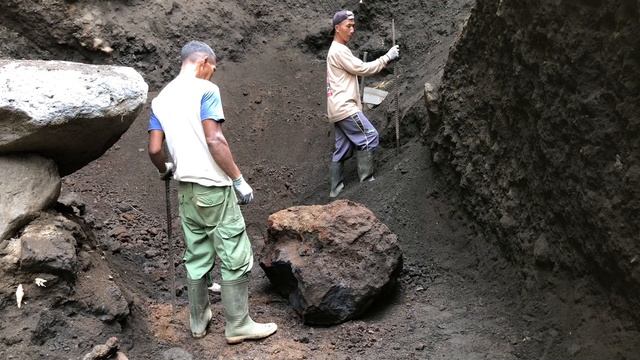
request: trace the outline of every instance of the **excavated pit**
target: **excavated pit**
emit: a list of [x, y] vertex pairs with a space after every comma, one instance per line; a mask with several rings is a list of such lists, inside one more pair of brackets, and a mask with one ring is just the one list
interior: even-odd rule
[[[401, 80], [389, 84], [400, 93], [402, 147], [396, 155], [392, 107], [388, 101], [367, 112], [383, 136], [376, 182], [357, 184], [353, 162], [347, 165], [345, 197], [364, 204], [398, 236], [406, 259], [397, 290], [360, 319], [331, 327], [306, 327], [257, 266], [252, 273], [250, 308], [256, 320], [278, 322], [279, 332], [265, 341], [230, 347], [224, 343], [222, 310], [218, 295], [211, 294], [214, 317], [205, 340], [191, 340], [187, 327], [188, 311], [179, 235], [172, 246], [164, 238], [165, 190], [146, 154], [147, 108], [106, 155], [63, 179], [63, 196], [74, 192], [91, 232], [84, 257], [100, 280], [79, 290], [91, 293], [91, 286], [115, 283], [129, 306], [130, 314], [106, 323], [79, 302], [45, 308], [46, 290], [32, 295], [26, 307], [16, 308], [10, 281], [0, 283], [0, 314], [10, 322], [0, 322], [0, 357], [10, 359], [77, 359], [115, 335], [129, 359], [155, 359], [187, 353], [195, 359], [370, 359], [636, 359], [640, 346], [637, 322], [630, 315], [636, 310], [637, 248], [638, 87], [638, 4], [633, 1], [588, 1], [541, 4], [481, 0], [333, 2], [269, 1], [48, 1], [8, 0], [0, 4], [0, 57], [63, 60], [134, 66], [150, 85], [150, 98], [178, 71], [178, 50], [183, 43], [194, 38], [209, 41], [223, 58], [214, 80], [221, 88], [226, 117], [225, 134], [244, 175], [256, 192], [256, 201], [243, 209], [256, 250], [262, 248], [269, 214], [294, 205], [327, 203], [328, 158], [332, 147], [331, 128], [324, 120], [325, 52], [330, 42], [329, 18], [340, 7], [352, 8], [358, 18], [358, 31], [352, 47], [356, 56], [382, 54], [391, 44], [391, 21], [394, 17], [403, 59], [395, 66]], [[428, 113], [423, 100], [424, 83], [441, 84], [440, 114]], [[367, 85], [392, 81], [393, 68], [367, 80]], [[177, 269], [177, 287], [173, 288], [170, 267]], [[177, 309], [171, 309], [173, 290], [177, 293]], [[179, 221], [172, 219], [173, 233], [179, 233]]]

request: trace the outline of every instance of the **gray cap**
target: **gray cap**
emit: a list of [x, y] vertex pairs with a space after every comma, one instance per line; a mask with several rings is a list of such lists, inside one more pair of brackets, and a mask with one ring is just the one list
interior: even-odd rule
[[348, 20], [353, 20], [354, 18], [354, 14], [352, 11], [346, 10], [341, 10], [337, 12], [336, 12], [333, 17], [332, 23], [334, 27], [344, 21], [350, 19]]

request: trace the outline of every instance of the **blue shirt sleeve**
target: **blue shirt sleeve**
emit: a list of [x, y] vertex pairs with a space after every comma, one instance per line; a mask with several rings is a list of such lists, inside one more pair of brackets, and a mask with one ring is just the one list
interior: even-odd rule
[[201, 121], [203, 121], [207, 119], [211, 119], [218, 122], [224, 122], [224, 116], [220, 94], [219, 90], [216, 86], [206, 91], [203, 95], [201, 101], [201, 109], [200, 113]]
[[162, 126], [157, 118], [153, 112], [152, 110], [150, 117], [148, 131], [157, 130], [163, 131], [163, 130]]

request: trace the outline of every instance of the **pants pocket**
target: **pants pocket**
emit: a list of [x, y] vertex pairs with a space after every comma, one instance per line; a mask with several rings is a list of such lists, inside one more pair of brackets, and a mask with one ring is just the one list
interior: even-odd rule
[[245, 230], [245, 224], [244, 219], [240, 217], [229, 222], [218, 226], [214, 231], [218, 245], [216, 249], [221, 260], [221, 266], [232, 271], [238, 270], [249, 265], [252, 261], [252, 252], [250, 242]]
[[193, 197], [193, 201], [195, 209], [198, 215], [198, 222], [205, 226], [215, 226], [219, 223], [224, 212], [225, 192], [220, 189], [214, 188], [201, 192], [194, 192]]

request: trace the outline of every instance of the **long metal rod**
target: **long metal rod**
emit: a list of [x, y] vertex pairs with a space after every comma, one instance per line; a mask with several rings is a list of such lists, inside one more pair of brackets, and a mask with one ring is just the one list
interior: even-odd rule
[[[361, 85], [360, 89], [361, 89], [360, 93], [361, 97], [361, 102], [365, 101], [364, 100], [364, 95], [365, 81], [365, 77], [363, 74], [361, 77]], [[368, 52], [366, 51], [364, 51], [363, 56], [363, 62], [367, 63], [367, 58]]]
[[396, 45], [395, 40], [395, 22], [393, 17], [392, 20], [392, 45], [394, 46]]
[[[395, 92], [395, 111], [394, 120], [395, 126], [396, 148], [396, 155], [399, 151], [400, 145], [399, 120], [399, 110], [400, 112], [399, 103], [399, 95], [400, 87], [399, 80], [397, 75], [397, 71], [398, 63], [396, 63], [393, 68], [394, 82], [396, 91]], [[396, 45], [395, 22], [392, 17], [392, 45], [394, 46]]]
[[176, 283], [176, 273], [174, 261], [175, 261], [174, 254], [174, 247], [172, 233], [171, 197], [170, 190], [170, 178], [165, 179], [166, 212], [167, 218], [167, 237], [169, 248], [169, 255], [170, 259], [169, 262], [170, 272], [172, 284], [171, 283], [172, 303], [172, 320], [175, 321], [176, 317], [177, 306]]

